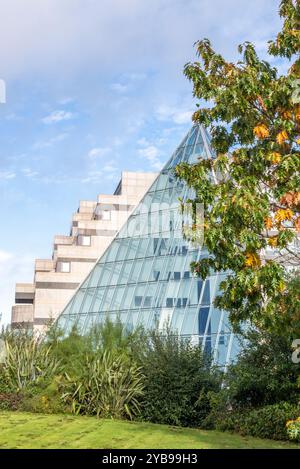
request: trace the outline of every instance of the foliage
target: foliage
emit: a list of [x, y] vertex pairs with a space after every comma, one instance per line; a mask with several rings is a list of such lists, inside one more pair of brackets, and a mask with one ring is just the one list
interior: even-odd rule
[[153, 330], [149, 335], [149, 342], [140, 360], [145, 378], [145, 391], [141, 413], [141, 418], [153, 422], [184, 426], [199, 426], [210, 410], [208, 391], [220, 389], [220, 373], [212, 366], [210, 357], [204, 355], [199, 346], [192, 346], [188, 340], [180, 338], [168, 329], [164, 331]]
[[215, 428], [221, 431], [233, 431], [245, 435], [249, 435], [261, 438], [265, 438], [279, 440], [284, 440], [288, 439], [286, 428], [286, 421], [295, 418], [299, 415], [299, 406], [285, 402], [267, 406], [257, 409], [245, 409], [238, 411], [232, 411], [219, 416], [215, 423]]
[[22, 408], [23, 400], [23, 395], [20, 393], [0, 393], [0, 410], [18, 410]]
[[262, 331], [254, 330], [249, 330], [246, 334], [246, 341], [236, 363], [230, 366], [224, 378], [224, 387], [222, 392], [226, 395], [227, 402], [234, 408], [253, 407], [265, 406], [269, 404], [274, 404], [283, 401], [298, 403], [300, 396], [297, 381], [300, 370], [300, 364], [293, 363], [291, 358], [292, 354], [291, 341], [287, 338]]
[[286, 426], [288, 436], [290, 440], [292, 440], [300, 442], [300, 417], [298, 417], [294, 420], [291, 420], [287, 421]]
[[25, 392], [23, 397], [21, 409], [28, 412], [34, 412], [46, 414], [67, 413], [71, 411], [65, 404], [61, 398], [63, 388], [62, 384], [63, 380], [63, 376], [55, 376], [50, 383], [40, 383], [38, 389], [35, 388], [33, 393], [31, 388]]
[[41, 382], [52, 378], [59, 370], [59, 363], [57, 359], [51, 355], [51, 347], [43, 342], [41, 338], [36, 336], [28, 331], [7, 331], [2, 335], [4, 340], [5, 348], [5, 359], [0, 369], [0, 381], [9, 389], [17, 392], [29, 386], [34, 386]]
[[[300, 254], [294, 244], [300, 231], [300, 37], [300, 0], [280, 0], [280, 16], [285, 20], [276, 40], [269, 43], [269, 54], [292, 62], [286, 75], [279, 74], [276, 68], [258, 57], [253, 44], [247, 42], [239, 47], [239, 53], [243, 55], [238, 63], [230, 63], [214, 51], [207, 38], [196, 43], [199, 60], [185, 65], [185, 74], [193, 84], [195, 97], [210, 104], [207, 108], [197, 105], [199, 109], [193, 114], [193, 120], [210, 129], [214, 157], [200, 160], [195, 164], [183, 163], [176, 168], [177, 175], [185, 180], [195, 191], [195, 197], [192, 202], [204, 204], [205, 230], [205, 243], [209, 256], [193, 264], [193, 269], [201, 278], [206, 278], [212, 268], [215, 272], [228, 271], [230, 275], [221, 283], [221, 293], [215, 301], [216, 306], [228, 310], [233, 324], [238, 325], [245, 320], [281, 333], [287, 317], [286, 330], [292, 325], [296, 338], [300, 332], [300, 290], [290, 290], [290, 279], [286, 272], [285, 265], [299, 266]], [[295, 317], [291, 318], [292, 311]]]
[[81, 376], [72, 377], [66, 374], [66, 381], [64, 384], [64, 393], [62, 397], [65, 402], [72, 407], [72, 411], [77, 414], [97, 415], [97, 417], [109, 417], [118, 418], [127, 417], [132, 418], [140, 409], [140, 399], [143, 394], [143, 376], [139, 367], [132, 363], [129, 363], [123, 355], [115, 356], [110, 351], [106, 351], [101, 355], [91, 358], [86, 356], [85, 367]]
[[123, 355], [129, 358], [136, 354], [138, 349], [143, 346], [144, 340], [144, 334], [143, 330], [138, 328], [132, 331], [126, 329], [118, 318], [114, 323], [108, 316], [103, 323], [93, 327], [83, 335], [79, 333], [75, 324], [68, 336], [64, 336], [63, 332], [54, 324], [47, 334], [47, 343], [52, 347], [52, 354], [60, 361], [63, 371], [71, 375], [82, 375], [85, 365], [87, 357], [93, 358], [102, 354], [107, 351], [117, 356]]

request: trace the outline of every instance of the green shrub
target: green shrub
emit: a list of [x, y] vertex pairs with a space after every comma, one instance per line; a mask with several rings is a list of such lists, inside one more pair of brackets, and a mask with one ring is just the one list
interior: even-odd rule
[[39, 387], [34, 389], [34, 393], [32, 390], [26, 392], [23, 398], [22, 403], [21, 409], [24, 411], [42, 413], [48, 414], [65, 413], [72, 411], [67, 408], [61, 397], [62, 393], [62, 376], [56, 376], [49, 384], [45, 383], [40, 383]]
[[20, 393], [0, 393], [0, 410], [13, 410], [11, 411], [19, 410], [22, 408], [23, 402], [23, 395]]
[[291, 358], [292, 352], [291, 346], [292, 340], [288, 337], [282, 337], [265, 332], [254, 330], [250, 330], [246, 335], [246, 341], [236, 363], [229, 367], [224, 379], [225, 389], [227, 396], [228, 403], [234, 408], [245, 408], [261, 407], [285, 401], [295, 403], [299, 402], [299, 387], [297, 383], [297, 379], [300, 374], [300, 364], [293, 363]]
[[265, 438], [279, 440], [287, 440], [288, 438], [286, 427], [286, 421], [297, 418], [299, 414], [300, 408], [299, 406], [285, 402], [276, 404], [267, 406], [257, 409], [246, 409], [238, 411], [229, 411], [218, 418], [215, 422], [215, 429], [222, 431], [231, 431], [239, 433], [243, 435], [248, 435], [261, 438]]
[[66, 373], [66, 379], [63, 387], [64, 391], [62, 397], [65, 403], [70, 406], [74, 413], [79, 414], [98, 415], [96, 417], [131, 418], [140, 411], [140, 399], [143, 394], [143, 376], [139, 367], [133, 363], [131, 363], [122, 355], [116, 356], [110, 352], [104, 352], [103, 354], [92, 358], [88, 357], [86, 359], [82, 375], [70, 376]]
[[51, 347], [43, 342], [41, 339], [27, 332], [15, 331], [11, 331], [10, 333], [6, 333], [4, 339], [6, 356], [4, 362], [1, 366], [0, 371], [0, 379], [2, 386], [14, 391], [19, 391], [24, 389], [29, 386], [36, 386], [40, 381], [52, 379], [59, 370], [59, 362], [51, 353]]
[[158, 330], [152, 331], [149, 335], [148, 343], [144, 350], [144, 354], [139, 358], [145, 377], [145, 393], [141, 410], [141, 419], [151, 422], [183, 426], [200, 426], [210, 411], [209, 391], [218, 390], [220, 386], [220, 374], [212, 367], [210, 358], [204, 355], [199, 346], [192, 346], [188, 340], [179, 337], [168, 330], [160, 332]]
[[64, 372], [72, 376], [80, 376], [83, 374], [87, 356], [92, 360], [106, 351], [117, 356], [122, 355], [131, 359], [142, 345], [144, 341], [143, 336], [144, 334], [142, 329], [129, 330], [124, 326], [118, 318], [114, 323], [108, 316], [103, 323], [93, 327], [84, 335], [80, 334], [76, 325], [72, 329], [68, 336], [64, 337], [63, 332], [57, 328], [55, 323], [49, 330], [46, 339], [47, 343], [51, 346], [51, 354], [59, 361]]

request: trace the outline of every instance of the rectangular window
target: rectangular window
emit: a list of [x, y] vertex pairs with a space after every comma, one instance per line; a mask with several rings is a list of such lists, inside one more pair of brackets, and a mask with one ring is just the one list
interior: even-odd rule
[[142, 297], [140, 296], [135, 296], [135, 306], [137, 307], [141, 306], [142, 301]]
[[166, 301], [166, 307], [170, 308], [173, 307], [173, 298], [167, 298]]
[[69, 273], [71, 270], [71, 264], [70, 262], [66, 262], [58, 261], [56, 267], [56, 272], [65, 273]]
[[180, 280], [180, 276], [181, 278], [180, 272], [174, 272], [174, 280]]
[[78, 235], [77, 240], [77, 245], [82, 246], [91, 246], [91, 236], [85, 235]]
[[152, 298], [151, 296], [146, 296], [144, 300], [144, 305], [142, 306], [146, 307], [150, 307], [151, 306]]

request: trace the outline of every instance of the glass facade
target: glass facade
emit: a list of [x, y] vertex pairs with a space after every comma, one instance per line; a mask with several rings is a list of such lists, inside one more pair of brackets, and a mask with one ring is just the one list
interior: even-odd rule
[[190, 337], [194, 343], [200, 341], [204, 350], [212, 353], [215, 361], [222, 366], [226, 365], [235, 355], [237, 348], [237, 340], [230, 330], [227, 314], [215, 308], [212, 304], [222, 278], [220, 274], [212, 275], [204, 281], [194, 276], [190, 270], [190, 263], [205, 256], [205, 250], [193, 245], [182, 237], [182, 216], [178, 199], [187, 200], [191, 195], [190, 189], [174, 176], [174, 166], [183, 161], [193, 163], [199, 158], [206, 158], [210, 155], [209, 138], [205, 130], [200, 125], [194, 125], [172, 156], [140, 203], [75, 294], [58, 319], [58, 323], [67, 333], [74, 324], [83, 332], [95, 324], [105, 320], [107, 314], [113, 320], [118, 318], [131, 329], [140, 324], [149, 329], [157, 325], [162, 329], [168, 321], [173, 330], [183, 336]]

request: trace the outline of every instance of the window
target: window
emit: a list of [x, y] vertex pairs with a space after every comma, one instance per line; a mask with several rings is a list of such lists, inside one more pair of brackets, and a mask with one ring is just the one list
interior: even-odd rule
[[91, 236], [85, 235], [78, 235], [77, 240], [77, 244], [81, 246], [91, 246]]
[[152, 298], [151, 296], [146, 296], [144, 300], [144, 305], [142, 306], [146, 307], [150, 307], [151, 306]]
[[180, 280], [180, 276], [181, 278], [180, 272], [174, 272], [174, 280]]
[[173, 307], [173, 298], [167, 298], [166, 301], [166, 307], [170, 308]]
[[142, 300], [142, 296], [135, 296], [135, 306], [137, 307], [141, 306]]
[[104, 220], [110, 220], [111, 218], [111, 212], [108, 210], [105, 210], [101, 211], [101, 219]]
[[71, 266], [70, 262], [57, 261], [56, 271], [58, 272], [65, 273], [69, 273], [71, 270]]

